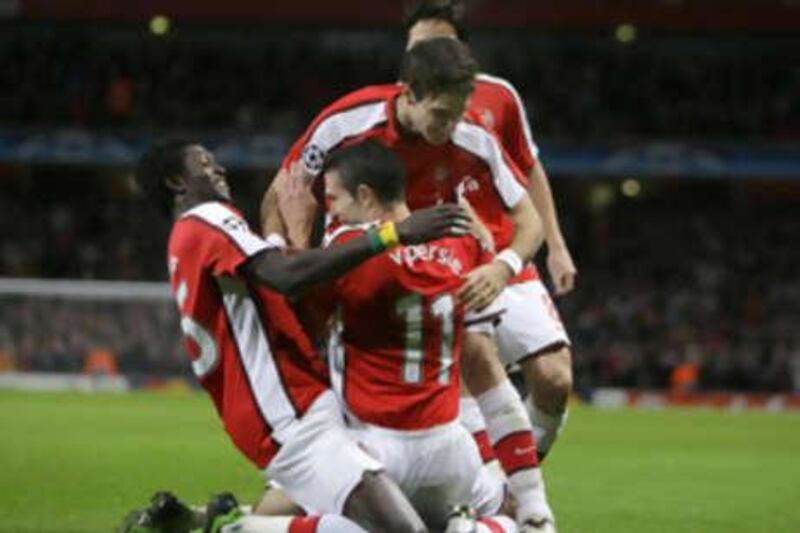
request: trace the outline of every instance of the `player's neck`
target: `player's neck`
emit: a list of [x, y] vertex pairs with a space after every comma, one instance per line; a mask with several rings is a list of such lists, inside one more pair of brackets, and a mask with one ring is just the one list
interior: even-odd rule
[[407, 95], [403, 92], [395, 101], [395, 114], [399, 131], [401, 135], [407, 136], [416, 135], [416, 132], [414, 128], [410, 113], [410, 106]]
[[174, 206], [173, 214], [176, 219], [186, 212], [201, 204], [213, 201], [223, 201], [222, 199], [205, 195], [197, 195], [189, 193], [176, 196]]
[[399, 222], [404, 220], [410, 216], [410, 211], [405, 203], [400, 202], [385, 208], [376, 213], [375, 220]]

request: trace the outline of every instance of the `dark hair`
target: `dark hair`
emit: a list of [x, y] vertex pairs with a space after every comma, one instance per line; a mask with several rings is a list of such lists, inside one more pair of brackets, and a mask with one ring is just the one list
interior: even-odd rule
[[379, 201], [384, 205], [394, 204], [405, 200], [406, 171], [403, 163], [393, 151], [376, 141], [368, 140], [361, 143], [338, 149], [328, 155], [323, 172], [334, 170], [338, 172], [342, 185], [351, 195], [355, 196], [358, 186], [363, 184], [371, 188], [375, 193]]
[[446, 22], [453, 26], [459, 39], [464, 41], [466, 34], [463, 21], [466, 1], [462, 0], [415, 0], [407, 3], [403, 19], [403, 25], [407, 32], [417, 23], [423, 20], [435, 19]]
[[423, 99], [430, 95], [455, 92], [466, 94], [470, 93], [473, 88], [474, 78], [477, 72], [477, 64], [466, 45], [457, 40], [449, 38], [434, 38], [417, 43], [404, 54], [400, 76], [400, 80], [409, 86], [416, 99]]
[[173, 191], [166, 186], [166, 180], [172, 176], [185, 174], [185, 159], [187, 147], [197, 143], [181, 139], [167, 139], [151, 145], [145, 153], [139, 159], [136, 171], [136, 178], [139, 187], [145, 195], [156, 207], [167, 215], [171, 215], [174, 201]]

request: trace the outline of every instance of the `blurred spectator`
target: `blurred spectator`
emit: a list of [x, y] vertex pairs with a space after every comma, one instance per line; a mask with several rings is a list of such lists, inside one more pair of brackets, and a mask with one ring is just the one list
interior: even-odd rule
[[[0, 125], [51, 125], [258, 129], [294, 136], [319, 109], [340, 95], [364, 85], [395, 81], [405, 37], [398, 31], [298, 31], [228, 27], [212, 32], [190, 25], [167, 37], [153, 37], [131, 27], [76, 26], [62, 29], [45, 25], [5, 28], [0, 37]], [[637, 138], [733, 138], [738, 140], [800, 138], [800, 39], [797, 34], [702, 33], [698, 34], [646, 34], [626, 46], [604, 34], [495, 31], [482, 30], [471, 33], [471, 41], [485, 71], [512, 79], [530, 106], [536, 135], [546, 139], [610, 141]]]
[[51, 298], [3, 297], [0, 307], [0, 323], [5, 324], [13, 342], [17, 347], [17, 369], [25, 371], [106, 373], [113, 374], [117, 371], [134, 375], [164, 375], [187, 374], [190, 362], [184, 352], [175, 304], [170, 300], [159, 302], [138, 301], [108, 302]]

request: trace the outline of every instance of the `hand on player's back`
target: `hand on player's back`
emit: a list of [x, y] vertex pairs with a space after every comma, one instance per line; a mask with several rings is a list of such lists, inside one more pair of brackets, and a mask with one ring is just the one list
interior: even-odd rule
[[406, 219], [396, 224], [396, 227], [401, 244], [416, 244], [426, 242], [443, 237], [465, 235], [471, 231], [471, 220], [468, 214], [460, 207], [454, 204], [444, 204], [415, 211]]
[[496, 299], [505, 287], [512, 274], [509, 268], [503, 263], [499, 261], [492, 261], [473, 270], [467, 275], [458, 295], [459, 299], [467, 311], [482, 311]]

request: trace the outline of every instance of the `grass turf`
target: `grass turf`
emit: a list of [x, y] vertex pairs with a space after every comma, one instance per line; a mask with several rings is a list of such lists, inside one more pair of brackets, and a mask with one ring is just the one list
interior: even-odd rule
[[[603, 411], [579, 407], [572, 410], [568, 427], [545, 466], [550, 499], [557, 513], [561, 532], [780, 532], [800, 531], [800, 415], [671, 410], [663, 411]], [[233, 448], [219, 425], [208, 400], [199, 393], [137, 393], [125, 395], [0, 392], [0, 532], [87, 532], [112, 530], [130, 508], [143, 505], [153, 491], [168, 487], [189, 502], [202, 503], [214, 492], [231, 489], [244, 501], [251, 501], [261, 493], [261, 477]]]

